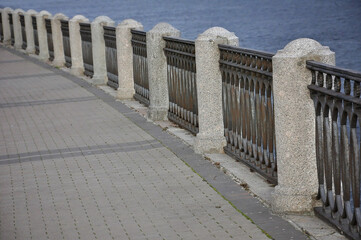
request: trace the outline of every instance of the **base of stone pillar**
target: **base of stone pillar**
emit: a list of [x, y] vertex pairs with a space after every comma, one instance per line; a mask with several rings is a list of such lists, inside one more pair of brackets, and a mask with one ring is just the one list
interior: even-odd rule
[[168, 110], [168, 108], [159, 108], [149, 107], [148, 110], [147, 114], [148, 118], [154, 121], [162, 121], [167, 120]]
[[94, 85], [105, 85], [107, 82], [108, 81], [107, 76], [99, 75], [92, 75], [94, 76], [90, 79], [90, 83]]
[[35, 54], [35, 48], [26, 48], [26, 53], [30, 55], [31, 54]]
[[316, 194], [303, 194], [297, 193], [297, 190], [292, 188], [282, 188], [276, 185], [275, 190], [272, 194], [271, 206], [274, 213], [285, 214], [283, 213], [294, 214], [313, 214], [313, 208], [317, 205]]
[[84, 69], [80, 67], [72, 67], [70, 71], [71, 73], [72, 74], [76, 76], [84, 76]]
[[134, 95], [135, 91], [134, 88], [118, 88], [117, 91], [117, 99], [132, 99]]
[[52, 61], [52, 65], [55, 67], [61, 68], [65, 66], [65, 61], [63, 60], [55, 59]]
[[195, 140], [194, 145], [194, 151], [201, 154], [204, 153], [223, 153], [224, 151], [223, 149], [226, 145], [226, 141], [224, 137], [219, 137], [203, 136], [199, 134], [198, 134]]
[[48, 62], [49, 60], [49, 55], [45, 55], [47, 54], [43, 55], [39, 54], [38, 59], [44, 62]]

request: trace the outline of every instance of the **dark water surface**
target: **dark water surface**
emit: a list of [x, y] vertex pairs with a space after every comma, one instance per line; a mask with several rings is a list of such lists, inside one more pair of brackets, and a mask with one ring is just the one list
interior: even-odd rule
[[343, 67], [361, 71], [361, 0], [342, 0], [337, 1], [321, 0], [305, 0], [301, 1], [279, 0], [268, 1], [264, 0], [168, 0], [109, 0], [105, 1], [85, 0], [1, 0], [0, 6], [24, 9], [47, 10], [53, 14], [61, 12], [71, 17], [77, 14], [82, 14], [91, 20], [100, 15], [107, 15], [118, 23], [127, 18], [132, 18], [142, 23], [146, 30], [150, 30], [154, 25], [160, 22], [168, 22], [181, 31], [184, 38], [195, 39], [197, 35], [209, 28], [215, 26], [223, 27], [235, 33], [240, 38], [240, 46], [248, 48], [273, 52], [283, 48], [287, 43], [295, 39], [303, 37], [312, 38], [329, 47], [336, 52], [337, 65]]

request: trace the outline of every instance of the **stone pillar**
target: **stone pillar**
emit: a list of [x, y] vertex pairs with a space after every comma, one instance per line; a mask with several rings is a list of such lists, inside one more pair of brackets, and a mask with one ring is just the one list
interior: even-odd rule
[[32, 22], [32, 16], [36, 16], [37, 12], [34, 10], [31, 9], [26, 12], [24, 17], [25, 19], [25, 25], [26, 33], [27, 45], [26, 52], [29, 54], [34, 54], [35, 52], [35, 51], [34, 32]]
[[36, 15], [37, 26], [39, 43], [39, 58], [44, 61], [48, 61], [49, 59], [49, 53], [48, 44], [46, 27], [45, 23], [45, 19], [51, 17], [51, 15], [49, 12], [45, 11], [42, 11]]
[[26, 13], [21, 9], [16, 9], [13, 13], [13, 18], [14, 32], [14, 36], [15, 40], [14, 47], [16, 49], [22, 49], [23, 40], [22, 36], [22, 32], [20, 20], [20, 13], [22, 14]]
[[149, 89], [149, 95], [150, 105], [148, 109], [148, 117], [154, 121], [161, 120], [166, 120], [169, 104], [168, 88], [167, 79], [167, 62], [166, 57], [164, 53], [165, 42], [163, 39], [164, 36], [176, 37], [180, 37], [180, 31], [176, 29], [167, 23], [159, 23], [151, 30], [146, 34], [147, 42], [147, 61], [148, 67]]
[[313, 206], [318, 187], [316, 160], [315, 127], [315, 112], [314, 105], [307, 87], [311, 82], [312, 77], [311, 71], [306, 68], [306, 60], [314, 60], [329, 64], [335, 64], [335, 54], [328, 48], [311, 39], [298, 39], [291, 42], [282, 50], [278, 51], [276, 55], [272, 58], [273, 64], [273, 84], [275, 127], [277, 154], [278, 184], [273, 194], [272, 205], [273, 211], [281, 213], [302, 213], [312, 211]]
[[132, 19], [126, 19], [119, 24], [116, 29], [117, 42], [117, 51], [118, 73], [118, 77], [119, 87], [117, 91], [117, 99], [132, 99], [135, 92], [134, 88], [133, 69], [133, 52], [131, 40], [132, 38], [131, 30], [134, 29], [139, 30], [143, 30], [143, 25], [140, 23]]
[[92, 49], [94, 74], [91, 79], [91, 83], [97, 85], [102, 85], [107, 83], [107, 72], [106, 63], [105, 48], [104, 31], [103, 26], [114, 26], [114, 21], [106, 16], [98, 16], [91, 24]]
[[6, 46], [10, 46], [11, 44], [11, 36], [10, 25], [9, 21], [8, 16], [9, 13], [13, 12], [13, 9], [7, 7], [2, 10], [2, 16], [3, 32], [4, 36], [3, 40], [3, 44]]
[[199, 132], [196, 138], [194, 148], [197, 153], [202, 153], [223, 152], [223, 147], [227, 144], [224, 135], [224, 130], [222, 106], [222, 76], [219, 66], [220, 52], [217, 44], [225, 44], [235, 46], [239, 46], [239, 39], [232, 33], [220, 27], [214, 27], [207, 30], [203, 33], [199, 35], [195, 42], [196, 60], [197, 93], [198, 103]]
[[72, 64], [71, 71], [74, 75], [79, 76], [85, 75], [84, 74], [84, 68], [82, 52], [82, 45], [80, 31], [80, 27], [79, 23], [89, 23], [88, 19], [81, 15], [76, 15], [70, 20], [69, 21], [69, 30], [70, 42], [71, 56]]
[[61, 29], [61, 24], [60, 20], [68, 20], [68, 17], [61, 13], [59, 13], [54, 15], [51, 22], [54, 51], [54, 56], [53, 65], [57, 67], [63, 67], [65, 63], [65, 59], [63, 41], [63, 37]]

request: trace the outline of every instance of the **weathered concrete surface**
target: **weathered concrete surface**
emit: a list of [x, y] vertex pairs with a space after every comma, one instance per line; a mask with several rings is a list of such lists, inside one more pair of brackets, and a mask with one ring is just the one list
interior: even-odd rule
[[167, 76], [167, 60], [164, 52], [165, 42], [163, 39], [164, 36], [176, 37], [180, 37], [180, 31], [175, 28], [167, 23], [159, 23], [151, 30], [146, 33], [147, 41], [147, 60], [148, 66], [149, 88], [149, 96], [150, 104], [148, 112], [148, 117], [153, 120], [163, 120], [167, 119], [167, 115], [168, 111], [169, 103]]
[[34, 54], [35, 52], [35, 51], [34, 32], [32, 22], [32, 16], [36, 16], [37, 12], [35, 10], [29, 9], [25, 14], [25, 25], [26, 33], [27, 45], [26, 52], [29, 54]]
[[13, 13], [13, 19], [14, 33], [14, 37], [15, 41], [14, 46], [15, 49], [21, 49], [22, 47], [23, 41], [21, 27], [20, 19], [19, 14], [24, 14], [24, 11], [21, 9], [16, 9]]
[[8, 7], [2, 9], [2, 17], [3, 35], [3, 43], [6, 47], [7, 46], [11, 45], [11, 36], [10, 25], [8, 19], [8, 14], [12, 12], [14, 10], [12, 9]]
[[42, 11], [36, 15], [37, 27], [38, 36], [39, 44], [39, 59], [43, 61], [48, 61], [49, 59], [49, 51], [48, 44], [46, 27], [45, 23], [45, 19], [49, 18], [52, 16], [48, 11], [44, 11], [45, 10]]
[[105, 50], [104, 31], [103, 26], [114, 26], [115, 22], [106, 16], [98, 16], [91, 24], [91, 28], [92, 48], [93, 62], [94, 74], [91, 80], [92, 84], [99, 85], [103, 85], [107, 83], [107, 76], [106, 61]]
[[195, 42], [196, 60], [197, 84], [198, 113], [199, 123], [199, 132], [196, 139], [194, 148], [196, 152], [200, 153], [209, 152], [223, 152], [223, 148], [226, 143], [224, 136], [223, 116], [222, 107], [222, 76], [219, 66], [220, 52], [217, 44], [226, 44], [236, 46], [238, 46], [239, 39], [235, 35], [225, 29], [218, 27], [214, 27], [207, 30], [203, 33], [199, 35]]
[[63, 43], [63, 37], [61, 29], [61, 24], [60, 20], [68, 20], [68, 17], [61, 13], [56, 13], [52, 18], [51, 24], [52, 28], [53, 45], [54, 49], [54, 59], [52, 63], [54, 66], [59, 67], [63, 67], [65, 63], [65, 59]]
[[311, 39], [298, 39], [291, 42], [282, 50], [278, 51], [272, 60], [273, 68], [273, 85], [275, 129], [277, 152], [278, 186], [276, 185], [272, 207], [275, 212], [290, 212], [301, 213], [313, 211], [314, 202], [317, 192], [318, 182], [317, 177], [315, 131], [315, 112], [314, 105], [307, 87], [311, 82], [312, 77], [311, 72], [306, 67], [306, 60], [314, 60], [329, 64], [335, 64], [335, 53], [328, 48]]
[[143, 25], [140, 23], [132, 19], [127, 19], [119, 23], [116, 29], [117, 43], [117, 50], [118, 72], [118, 81], [119, 85], [117, 93], [117, 99], [132, 99], [135, 92], [134, 88], [133, 67], [133, 52], [131, 40], [132, 38], [131, 30], [134, 29], [139, 30], [143, 30]]

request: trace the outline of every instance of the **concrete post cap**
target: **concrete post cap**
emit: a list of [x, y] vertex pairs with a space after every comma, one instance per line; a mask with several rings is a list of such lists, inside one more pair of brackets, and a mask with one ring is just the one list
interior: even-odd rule
[[68, 20], [69, 18], [65, 15], [61, 13], [58, 13], [54, 15], [53, 18], [55, 20]]
[[115, 24], [115, 22], [110, 18], [106, 16], [99, 16], [97, 17], [96, 17], [92, 23], [97, 24], [99, 24], [103, 26], [114, 26]]
[[327, 46], [323, 46], [318, 42], [315, 40], [307, 38], [301, 38], [292, 41], [285, 46], [284, 49], [277, 51], [277, 54], [273, 57], [300, 57], [304, 56], [317, 52], [318, 55], [326, 55], [332, 53], [334, 53]]
[[37, 16], [40, 16], [44, 18], [47, 18], [52, 16], [52, 14], [47, 11], [43, 10], [37, 14], [39, 15]]
[[84, 23], [88, 23], [90, 22], [88, 18], [87, 18], [82, 15], [77, 15], [75, 16], [71, 19], [69, 20], [72, 22]]
[[224, 28], [220, 27], [213, 27], [211, 28], [210, 28], [205, 31], [198, 36], [197, 40], [204, 40], [215, 39], [220, 38], [230, 40], [238, 40], [238, 37], [232, 32], [230, 32]]
[[175, 28], [171, 25], [167, 23], [163, 22], [162, 22], [160, 23], [159, 23], [152, 28], [149, 32], [155, 32], [163, 34], [162, 33], [176, 32], [180, 32], [179, 30]]
[[37, 14], [38, 12], [32, 9], [29, 10], [25, 12], [27, 13], [27, 14], [32, 16]]
[[25, 11], [22, 9], [18, 9], [14, 10], [15, 15], [16, 14], [23, 13], [24, 15]]
[[126, 19], [124, 20], [117, 25], [120, 26], [126, 26], [133, 27], [143, 30], [143, 25], [139, 22], [133, 19]]
[[3, 12], [11, 12], [14, 10], [12, 8], [8, 7], [7, 7], [3, 9]]

